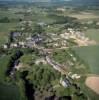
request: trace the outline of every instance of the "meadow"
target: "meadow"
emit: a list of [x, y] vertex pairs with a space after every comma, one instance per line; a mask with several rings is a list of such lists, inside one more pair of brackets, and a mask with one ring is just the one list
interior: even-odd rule
[[4, 82], [6, 78], [6, 72], [8, 68], [9, 61], [10, 57], [8, 56], [2, 56], [4, 57], [0, 57], [0, 82]]
[[89, 36], [89, 39], [95, 40], [98, 44], [99, 42], [99, 29], [87, 29], [89, 30], [85, 31], [85, 34], [88, 38]]
[[6, 73], [8, 69], [8, 67], [10, 56], [6, 55], [7, 56], [3, 55], [0, 57], [0, 100], [20, 100], [20, 95], [19, 91], [20, 93], [18, 86], [17, 87], [14, 83], [13, 86], [11, 83], [7, 82], [6, 83], [7, 79], [9, 82], [9, 79], [6, 75]]
[[20, 100], [20, 95], [18, 87], [16, 85], [4, 84], [0, 83], [0, 100]]
[[87, 63], [90, 68], [91, 73], [94, 74], [99, 74], [99, 45], [95, 46], [81, 47], [75, 48], [73, 49], [77, 52], [75, 53], [78, 54], [81, 59], [85, 62]]
[[[7, 10], [9, 9], [1, 9], [0, 7], [0, 19], [5, 18], [5, 17], [10, 19], [10, 22], [3, 22], [5, 23], [0, 22], [0, 46], [5, 43], [6, 43], [8, 39], [8, 35], [11, 30], [15, 29], [15, 27], [16, 27], [18, 22], [17, 21], [19, 19], [24, 17], [22, 16], [24, 15], [15, 13], [21, 11], [21, 9], [15, 9], [17, 8], [13, 9], [15, 8], [11, 9]], [[15, 21], [13, 21], [14, 19]]]
[[9, 32], [15, 28], [17, 24], [15, 23], [0, 23], [0, 45], [4, 43], [7, 43], [8, 39]]

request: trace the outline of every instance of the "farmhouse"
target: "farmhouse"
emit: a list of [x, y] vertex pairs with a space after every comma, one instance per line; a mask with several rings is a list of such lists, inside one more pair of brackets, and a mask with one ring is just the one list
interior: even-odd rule
[[73, 79], [77, 79], [81, 78], [81, 76], [77, 74], [74, 74], [70, 77]]
[[13, 38], [19, 37], [23, 34], [21, 32], [15, 31], [10, 33], [11, 34]]
[[64, 79], [64, 81], [61, 77], [60, 82], [60, 84], [64, 87], [66, 88], [70, 86], [70, 83], [68, 79]]

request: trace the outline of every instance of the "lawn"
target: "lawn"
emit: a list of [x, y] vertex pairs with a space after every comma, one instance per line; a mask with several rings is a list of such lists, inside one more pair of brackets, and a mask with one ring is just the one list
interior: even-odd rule
[[85, 35], [91, 39], [92, 39], [99, 43], [99, 29], [88, 29], [85, 33]]
[[74, 48], [74, 49], [81, 59], [85, 61], [88, 65], [90, 68], [92, 74], [99, 74], [99, 45], [95, 46], [91, 46], [85, 47]]

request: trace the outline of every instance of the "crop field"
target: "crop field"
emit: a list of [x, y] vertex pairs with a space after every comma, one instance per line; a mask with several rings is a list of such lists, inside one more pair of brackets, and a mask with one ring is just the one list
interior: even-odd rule
[[13, 9], [15, 8], [11, 9], [8, 9], [10, 10], [4, 9], [0, 9], [0, 18], [4, 17], [15, 18], [20, 18], [24, 16], [20, 13], [21, 14], [17, 14], [17, 12], [21, 12], [25, 10], [19, 8], [17, 9], [18, 8]]
[[92, 13], [82, 12], [81, 13], [75, 14], [75, 13], [70, 15], [71, 17], [75, 17], [79, 19], [88, 19], [99, 18], [99, 16]]
[[88, 19], [99, 18], [99, 11], [96, 12], [92, 10], [85, 10], [81, 11], [77, 10], [79, 11], [72, 9], [73, 10], [69, 9], [63, 12], [63, 14], [67, 16], [67, 15], [73, 17], [75, 17], [81, 20], [84, 19]]
[[84, 23], [82, 22], [93, 21], [99, 21], [99, 11], [97, 11], [89, 10], [81, 11], [77, 10], [79, 11], [75, 10], [67, 10], [62, 13], [64, 16], [68, 16], [76, 18], [81, 22]]
[[99, 74], [99, 45], [95, 46], [91, 46], [85, 47], [74, 48], [74, 49], [81, 59], [85, 61], [88, 65], [90, 68], [92, 74]]

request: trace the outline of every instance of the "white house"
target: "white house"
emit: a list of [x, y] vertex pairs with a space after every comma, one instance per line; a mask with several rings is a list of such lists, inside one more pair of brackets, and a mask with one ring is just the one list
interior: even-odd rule
[[3, 47], [5, 49], [9, 48], [8, 47], [8, 45], [4, 44]]

